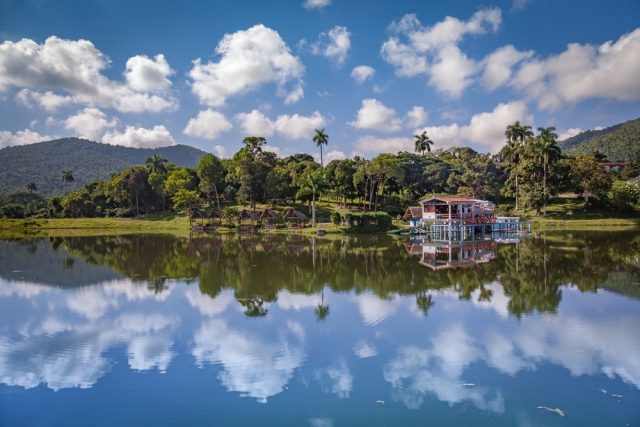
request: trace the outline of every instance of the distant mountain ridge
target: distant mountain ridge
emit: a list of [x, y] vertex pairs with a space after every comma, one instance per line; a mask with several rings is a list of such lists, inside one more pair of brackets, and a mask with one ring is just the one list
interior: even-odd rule
[[617, 162], [629, 162], [634, 159], [640, 149], [640, 118], [621, 123], [601, 130], [587, 130], [560, 142], [559, 145], [563, 152], [574, 155], [579, 154], [588, 154], [598, 151], [606, 155], [608, 161]]
[[[47, 196], [61, 194], [67, 190], [75, 189], [93, 181], [108, 178], [111, 173], [118, 172], [135, 165], [145, 164], [146, 159], [155, 154], [165, 157], [172, 164], [194, 167], [205, 152], [191, 146], [180, 145], [151, 149], [134, 148], [105, 144], [78, 138], [62, 138], [49, 141], [0, 149], [0, 194], [15, 191], [25, 191], [28, 184], [33, 181], [38, 187], [37, 193]], [[68, 186], [61, 181], [62, 169], [71, 169], [76, 180]]]

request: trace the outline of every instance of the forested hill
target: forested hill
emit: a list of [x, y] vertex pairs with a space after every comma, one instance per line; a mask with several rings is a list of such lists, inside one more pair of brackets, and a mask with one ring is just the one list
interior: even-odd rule
[[[15, 191], [25, 191], [31, 181], [37, 185], [37, 192], [43, 195], [61, 194], [67, 190], [78, 188], [93, 181], [108, 178], [112, 172], [119, 172], [134, 165], [144, 164], [147, 158], [155, 154], [165, 157], [169, 162], [182, 166], [194, 167], [205, 152], [190, 146], [178, 145], [154, 149], [143, 149], [104, 144], [77, 138], [64, 138], [32, 144], [0, 149], [0, 194]], [[61, 179], [61, 172], [65, 169], [72, 170], [75, 181], [67, 186]]]
[[600, 130], [588, 130], [565, 140], [559, 144], [564, 153], [571, 154], [591, 153], [598, 151], [606, 155], [608, 161], [617, 161], [628, 162], [634, 159], [640, 149], [640, 119], [636, 119]]

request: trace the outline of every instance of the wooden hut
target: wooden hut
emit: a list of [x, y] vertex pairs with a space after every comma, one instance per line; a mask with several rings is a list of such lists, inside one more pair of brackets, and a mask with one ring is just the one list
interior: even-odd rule
[[289, 208], [286, 212], [284, 216], [284, 220], [287, 224], [287, 226], [297, 228], [303, 228], [307, 220], [307, 216], [301, 212], [293, 208]]
[[267, 208], [260, 214], [260, 219], [266, 223], [269, 227], [276, 227], [280, 221], [280, 215], [275, 210]]
[[[239, 227], [242, 231], [242, 229], [254, 229], [257, 225], [260, 215], [256, 212], [243, 209], [239, 214]], [[243, 221], [247, 221], [248, 224], [243, 225]]]
[[218, 224], [216, 225], [221, 225], [222, 219], [222, 212], [215, 210], [208, 212], [201, 211], [196, 209], [192, 209], [189, 213], [189, 217], [190, 225], [191, 229], [197, 231], [203, 231], [215, 228], [216, 224], [213, 223], [212, 219], [218, 219]]

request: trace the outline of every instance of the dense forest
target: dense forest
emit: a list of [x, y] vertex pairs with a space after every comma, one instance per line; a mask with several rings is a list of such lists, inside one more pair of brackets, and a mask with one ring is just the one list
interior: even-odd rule
[[[63, 138], [55, 140], [33, 144], [0, 149], [0, 194], [22, 190], [30, 183], [35, 183], [39, 193], [45, 196], [60, 195], [71, 189], [78, 189], [93, 181], [108, 179], [111, 173], [118, 173], [127, 168], [144, 163], [146, 159], [155, 154], [162, 156], [172, 163], [181, 166], [195, 166], [204, 152], [190, 146], [182, 145], [152, 149], [141, 149], [100, 143], [78, 138]], [[74, 181], [69, 183], [61, 182], [60, 173], [63, 169], [73, 170]]]
[[600, 153], [605, 156], [606, 160], [614, 162], [630, 162], [634, 160], [640, 150], [640, 119], [635, 119], [600, 130], [588, 130], [565, 140], [560, 142], [559, 145], [563, 152], [570, 155]]
[[[415, 152], [383, 153], [369, 160], [359, 157], [332, 161], [325, 165], [308, 154], [298, 154], [282, 158], [267, 149], [267, 139], [257, 136], [243, 138], [243, 147], [228, 159], [221, 159], [211, 154], [202, 155], [194, 167], [176, 165], [161, 155], [153, 154], [138, 165], [111, 174], [108, 179], [94, 181], [74, 190], [75, 171], [68, 169], [58, 170], [56, 179], [69, 190], [64, 196], [42, 197], [37, 182], [26, 183], [24, 191], [0, 196], [0, 215], [7, 217], [138, 217], [142, 215], [185, 212], [194, 210], [219, 211], [229, 218], [236, 218], [239, 205], [254, 208], [259, 204], [281, 207], [307, 205], [314, 213], [317, 200], [332, 202], [338, 211], [385, 213], [397, 217], [424, 195], [442, 193], [487, 199], [498, 203], [500, 213], [510, 214], [531, 211], [538, 215], [546, 214], [547, 203], [561, 192], [575, 193], [583, 199], [586, 208], [604, 208], [619, 212], [634, 212], [640, 199], [640, 183], [630, 179], [640, 175], [640, 156], [636, 156], [622, 173], [607, 173], [599, 162], [601, 154], [562, 155], [554, 128], [538, 128], [537, 135], [530, 126], [516, 122], [505, 129], [505, 145], [497, 155], [483, 154], [468, 148], [433, 149], [435, 143], [425, 132], [415, 136]], [[323, 130], [317, 130], [312, 142], [321, 151], [330, 138]]]

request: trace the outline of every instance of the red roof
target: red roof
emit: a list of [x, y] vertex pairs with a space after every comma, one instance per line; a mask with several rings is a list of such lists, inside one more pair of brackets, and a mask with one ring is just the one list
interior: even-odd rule
[[483, 200], [463, 197], [449, 196], [429, 196], [421, 199], [420, 200], [421, 203], [432, 200], [437, 200], [442, 201], [446, 203], [460, 203], [458, 202], [467, 203], [477, 203], [486, 202]]

